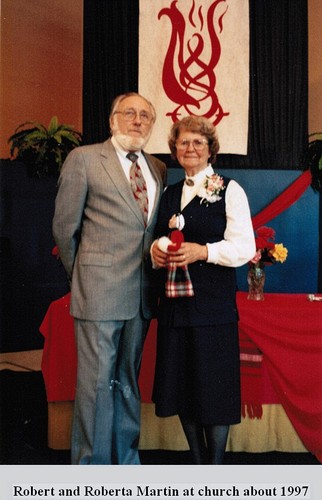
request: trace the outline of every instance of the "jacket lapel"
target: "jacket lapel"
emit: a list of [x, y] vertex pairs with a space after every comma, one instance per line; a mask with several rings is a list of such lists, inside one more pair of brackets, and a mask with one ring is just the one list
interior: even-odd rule
[[159, 206], [159, 202], [163, 191], [163, 181], [159, 170], [155, 164], [152, 156], [147, 154], [143, 152], [145, 158], [149, 166], [151, 172], [153, 176], [156, 183], [156, 193], [154, 203], [154, 205], [152, 209], [151, 215], [148, 222], [148, 227], [150, 223], [154, 219], [157, 210]]
[[138, 205], [135, 200], [129, 183], [125, 175], [116, 153], [114, 148], [109, 138], [103, 145], [101, 153], [102, 163], [104, 169], [111, 180], [114, 184], [120, 195], [124, 200], [132, 211], [143, 224], [143, 220], [141, 212]]

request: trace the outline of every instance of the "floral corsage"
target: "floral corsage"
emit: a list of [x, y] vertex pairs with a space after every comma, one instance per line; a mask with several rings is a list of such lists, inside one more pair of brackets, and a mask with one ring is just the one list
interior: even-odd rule
[[226, 186], [224, 184], [224, 179], [218, 174], [216, 173], [210, 176], [207, 176], [203, 184], [197, 194], [201, 199], [200, 204], [204, 202], [207, 204], [209, 203], [213, 203], [217, 201], [221, 200], [221, 197], [219, 196], [220, 192], [224, 190]]

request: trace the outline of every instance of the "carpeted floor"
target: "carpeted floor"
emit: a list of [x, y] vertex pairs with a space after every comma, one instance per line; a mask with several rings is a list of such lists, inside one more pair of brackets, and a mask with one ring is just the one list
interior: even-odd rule
[[[42, 465], [61, 465], [70, 464], [70, 451], [60, 451], [49, 449], [47, 445], [47, 406], [45, 389], [41, 372], [18, 372], [5, 369], [0, 372], [0, 440], [0, 464], [11, 465], [15, 464], [25, 465], [29, 464]], [[225, 453], [225, 464], [262, 465], [282, 464], [287, 465], [318, 465], [319, 463], [311, 453], [284, 453], [273, 452], [269, 453]], [[189, 451], [180, 452], [159, 450], [140, 451], [142, 465], [152, 465], [191, 464]]]

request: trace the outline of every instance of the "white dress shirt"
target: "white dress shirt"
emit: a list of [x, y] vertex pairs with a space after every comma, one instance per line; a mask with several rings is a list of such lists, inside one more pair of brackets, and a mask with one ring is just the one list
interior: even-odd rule
[[[148, 202], [148, 219], [150, 218], [153, 207], [154, 207], [156, 195], [156, 182], [152, 174], [144, 156], [141, 151], [134, 151], [138, 158], [137, 162], [140, 167], [147, 186]], [[130, 170], [132, 163], [132, 161], [126, 157], [128, 151], [123, 150], [119, 144], [113, 136], [111, 140], [121, 164], [123, 170], [125, 175], [130, 183]]]

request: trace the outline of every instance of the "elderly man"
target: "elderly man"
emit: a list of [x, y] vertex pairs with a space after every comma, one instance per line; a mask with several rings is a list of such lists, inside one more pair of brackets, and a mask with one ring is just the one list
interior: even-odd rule
[[53, 232], [62, 262], [71, 280], [71, 313], [74, 317], [78, 359], [78, 371], [72, 435], [72, 464], [140, 464], [138, 447], [140, 428], [140, 399], [138, 376], [144, 341], [150, 319], [154, 313], [156, 294], [150, 278], [151, 263], [149, 254], [159, 203], [166, 177], [166, 167], [160, 160], [142, 151], [151, 133], [156, 116], [153, 105], [138, 93], [129, 93], [117, 97], [113, 102], [110, 117], [111, 138], [104, 143], [80, 147], [73, 150], [66, 159], [59, 179], [53, 227]]

